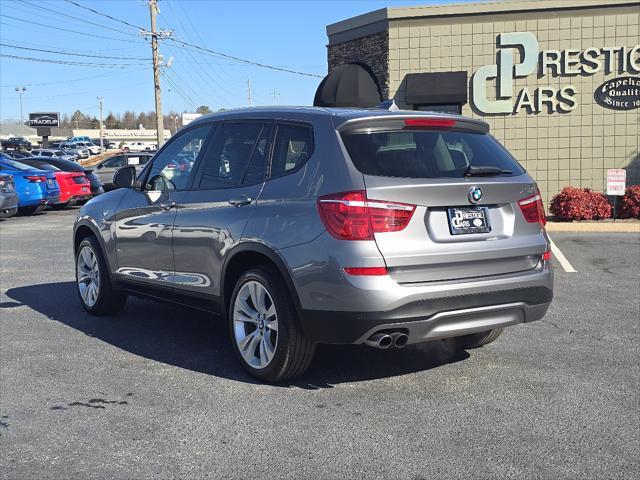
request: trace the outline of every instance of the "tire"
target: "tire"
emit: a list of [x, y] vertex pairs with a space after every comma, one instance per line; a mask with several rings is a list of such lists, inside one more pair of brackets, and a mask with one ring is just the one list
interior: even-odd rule
[[[85, 310], [93, 315], [99, 316], [117, 313], [124, 307], [127, 297], [126, 293], [114, 289], [106, 262], [96, 237], [90, 236], [82, 240], [77, 250], [75, 259], [76, 281], [80, 302]], [[88, 292], [90, 285], [95, 285], [96, 293]], [[91, 260], [95, 258], [95, 263]]]
[[493, 330], [453, 338], [452, 340], [455, 341], [459, 348], [464, 349], [472, 349], [481, 347], [495, 341], [501, 334], [504, 328], [498, 328]]
[[[290, 294], [279, 273], [271, 267], [261, 266], [247, 271], [237, 281], [227, 310], [230, 337], [233, 348], [240, 362], [250, 375], [262, 381], [271, 382], [278, 382], [299, 376], [305, 372], [311, 362], [316, 346], [306, 338], [302, 332]], [[246, 354], [241, 353], [241, 347]]]

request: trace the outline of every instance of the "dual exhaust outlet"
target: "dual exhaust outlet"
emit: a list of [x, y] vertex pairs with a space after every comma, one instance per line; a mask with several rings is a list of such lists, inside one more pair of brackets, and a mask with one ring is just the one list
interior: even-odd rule
[[383, 349], [387, 349], [392, 347], [401, 348], [407, 344], [409, 338], [407, 334], [400, 332], [394, 332], [390, 333], [378, 333], [374, 334], [365, 341], [364, 344], [374, 348]]

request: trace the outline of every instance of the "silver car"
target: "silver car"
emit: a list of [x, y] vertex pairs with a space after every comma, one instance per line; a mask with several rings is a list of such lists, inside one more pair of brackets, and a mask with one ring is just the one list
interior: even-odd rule
[[57, 158], [72, 161], [76, 161], [76, 155], [66, 153], [62, 150], [56, 149], [35, 149], [30, 152], [32, 157], [38, 157]]
[[201, 117], [173, 136], [137, 176], [134, 166], [119, 169], [113, 183], [121, 188], [93, 199], [81, 209], [74, 228], [74, 247], [79, 298], [85, 310], [95, 315], [111, 314], [123, 308], [128, 295], [146, 296], [212, 312], [227, 323], [231, 342], [240, 362], [250, 374], [264, 381], [279, 381], [301, 375], [310, 364], [316, 343], [363, 344], [383, 350], [443, 338], [456, 348], [475, 348], [494, 341], [505, 327], [542, 319], [553, 297], [553, 275], [541, 196], [533, 179], [489, 133], [486, 122], [455, 115], [408, 111], [306, 108], [240, 109]]
[[93, 166], [94, 172], [98, 177], [104, 186], [105, 190], [110, 190], [114, 188], [113, 181], [114, 175], [119, 168], [130, 165], [134, 166], [139, 173], [153, 155], [149, 153], [126, 153], [124, 152], [108, 158]]

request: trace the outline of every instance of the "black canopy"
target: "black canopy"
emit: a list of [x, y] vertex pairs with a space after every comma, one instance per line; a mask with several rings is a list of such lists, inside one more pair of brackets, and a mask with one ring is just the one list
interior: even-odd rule
[[314, 106], [333, 107], [376, 107], [381, 101], [381, 95], [376, 81], [370, 72], [362, 65], [354, 63], [342, 65], [334, 69], [322, 80], [316, 92], [314, 100]]

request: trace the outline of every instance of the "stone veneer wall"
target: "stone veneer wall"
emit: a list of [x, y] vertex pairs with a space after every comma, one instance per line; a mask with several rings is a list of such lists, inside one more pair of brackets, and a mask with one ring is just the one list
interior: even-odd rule
[[328, 46], [328, 67], [329, 73], [336, 67], [344, 64], [357, 62], [365, 65], [369, 67], [375, 76], [381, 91], [381, 95], [383, 99], [389, 98], [389, 33], [387, 29], [386, 31], [366, 36], [350, 41]]

